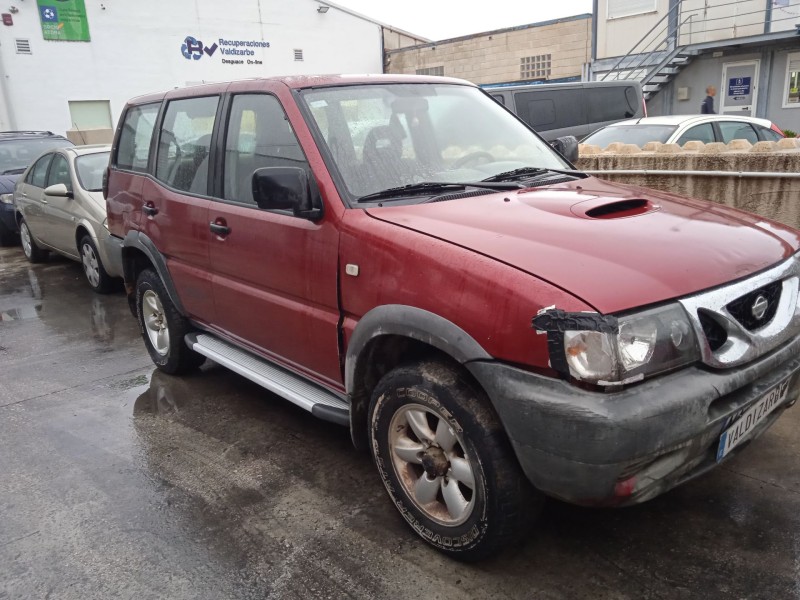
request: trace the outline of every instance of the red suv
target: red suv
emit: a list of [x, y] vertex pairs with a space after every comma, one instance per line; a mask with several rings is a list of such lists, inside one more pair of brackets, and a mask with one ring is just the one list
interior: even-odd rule
[[622, 505], [643, 502], [725, 461], [771, 425], [800, 396], [800, 232], [714, 203], [603, 181], [581, 173], [511, 113], [471, 83], [443, 78], [375, 76], [280, 78], [207, 85], [137, 98], [128, 103], [117, 129], [107, 183], [108, 225], [123, 262], [128, 297], [152, 360], [166, 373], [182, 373], [212, 359], [326, 420], [349, 427], [356, 447], [369, 448], [393, 503], [415, 531], [434, 547], [462, 559], [479, 559], [524, 536], [546, 495], [585, 505]]

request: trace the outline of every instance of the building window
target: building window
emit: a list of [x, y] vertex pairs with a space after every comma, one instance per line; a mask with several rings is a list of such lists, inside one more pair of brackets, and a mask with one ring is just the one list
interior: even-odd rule
[[435, 67], [430, 67], [418, 69], [416, 71], [416, 75], [444, 76], [444, 66], [437, 66]]
[[800, 53], [787, 54], [786, 88], [784, 92], [783, 101], [783, 108], [800, 108]]
[[303, 50], [301, 49], [294, 49], [294, 60], [297, 61], [303, 61]]
[[551, 73], [551, 54], [544, 54], [542, 55], [523, 57], [520, 60], [520, 79], [545, 79], [549, 77]]
[[30, 43], [29, 39], [16, 39], [15, 42], [16, 49], [16, 53], [21, 54], [32, 54]]
[[607, 18], [611, 19], [653, 12], [657, 10], [656, 0], [608, 0], [607, 11]]

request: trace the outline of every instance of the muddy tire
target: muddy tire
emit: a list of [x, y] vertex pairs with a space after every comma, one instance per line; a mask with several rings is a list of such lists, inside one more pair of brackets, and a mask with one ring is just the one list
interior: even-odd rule
[[114, 288], [115, 280], [108, 275], [102, 263], [94, 243], [89, 235], [85, 235], [81, 240], [78, 247], [81, 259], [81, 263], [88, 283], [93, 290], [98, 293], [105, 294], [111, 292]]
[[20, 228], [20, 235], [22, 248], [25, 255], [29, 262], [34, 263], [40, 263], [46, 260], [49, 254], [49, 252], [38, 247], [27, 225], [26, 221], [22, 219], [19, 224]]
[[459, 367], [436, 362], [427, 362], [416, 365], [396, 368], [381, 379], [372, 396], [369, 414], [369, 430], [371, 450], [381, 478], [393, 502], [407, 522], [430, 545], [454, 558], [469, 561], [486, 558], [516, 544], [526, 535], [541, 510], [543, 496], [533, 488], [523, 474], [500, 422], [487, 397]]
[[205, 358], [188, 347], [184, 341], [185, 335], [192, 330], [188, 320], [179, 313], [171, 301], [161, 280], [157, 273], [151, 269], [145, 269], [138, 276], [136, 286], [136, 313], [144, 343], [153, 361], [159, 369], [169, 374], [179, 374], [189, 372], [197, 368], [204, 362]]

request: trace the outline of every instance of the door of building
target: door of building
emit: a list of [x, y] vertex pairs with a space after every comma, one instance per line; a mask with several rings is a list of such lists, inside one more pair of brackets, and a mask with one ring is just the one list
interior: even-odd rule
[[758, 88], [759, 60], [724, 63], [723, 69], [722, 85], [718, 94], [720, 105], [718, 113], [743, 116], [754, 116], [756, 105]]

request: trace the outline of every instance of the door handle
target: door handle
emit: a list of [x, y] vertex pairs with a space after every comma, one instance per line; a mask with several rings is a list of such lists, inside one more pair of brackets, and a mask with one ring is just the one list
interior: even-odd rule
[[48, 204], [48, 201], [43, 199], [41, 201], [42, 204]]
[[215, 222], [210, 222], [210, 228], [211, 232], [217, 235], [222, 236], [227, 236], [232, 230], [226, 225]]
[[158, 209], [154, 206], [152, 202], [148, 202], [143, 205], [142, 209], [145, 214], [149, 216], [154, 216], [158, 213]]

